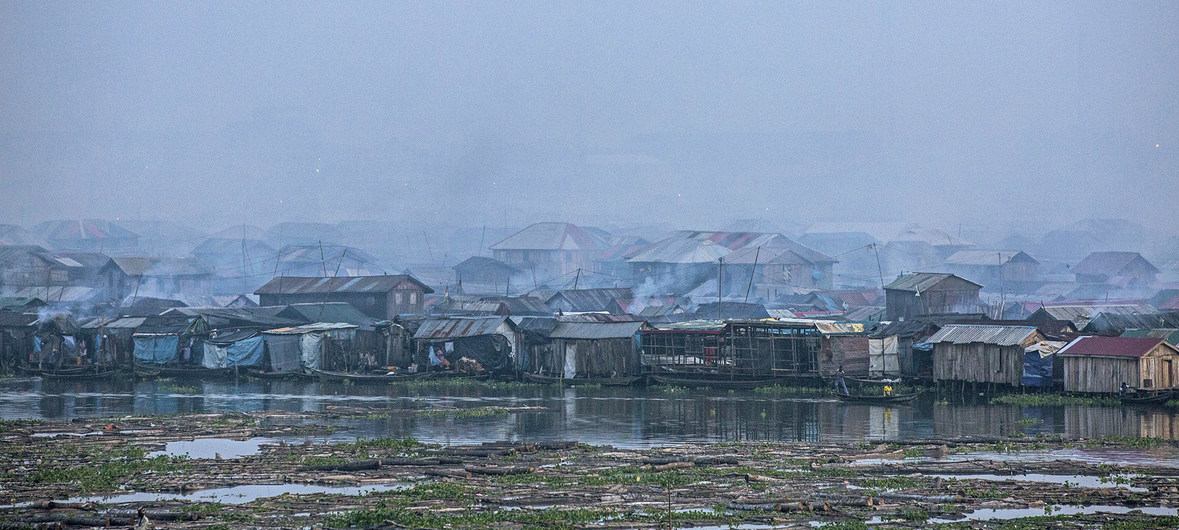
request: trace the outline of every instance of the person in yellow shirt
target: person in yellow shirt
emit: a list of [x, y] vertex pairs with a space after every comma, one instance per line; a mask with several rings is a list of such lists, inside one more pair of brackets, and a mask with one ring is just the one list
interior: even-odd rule
[[884, 386], [883, 391], [884, 396], [891, 396], [893, 389], [891, 385], [888, 385]]

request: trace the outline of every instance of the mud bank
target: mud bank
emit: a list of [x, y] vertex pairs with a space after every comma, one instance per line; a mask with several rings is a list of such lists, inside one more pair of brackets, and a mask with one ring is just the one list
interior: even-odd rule
[[[687, 444], [647, 450], [630, 450], [565, 441], [542, 442], [496, 441], [475, 445], [443, 446], [397, 437], [347, 440], [347, 420], [373, 413], [364, 409], [339, 408], [317, 413], [272, 412], [111, 418], [58, 423], [16, 420], [0, 422], [0, 529], [131, 525], [142, 506], [155, 528], [454, 527], [759, 528], [776, 527], [999, 527], [1096, 528], [1116, 523], [1128, 528], [1179, 527], [1179, 467], [1169, 462], [1177, 452], [1173, 443], [1147, 439], [1066, 440], [1033, 438], [925, 440], [903, 444], [765, 443]], [[1131, 459], [1075, 458], [1087, 454], [1134, 455]], [[464, 408], [453, 420], [482, 413]]]

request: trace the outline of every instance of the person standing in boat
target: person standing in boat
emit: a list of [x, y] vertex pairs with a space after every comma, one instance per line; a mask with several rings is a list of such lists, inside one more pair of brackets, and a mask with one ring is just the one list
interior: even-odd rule
[[1119, 397], [1125, 397], [1129, 392], [1129, 387], [1127, 383], [1126, 382], [1122, 382], [1119, 389]]
[[840, 364], [836, 373], [835, 386], [836, 391], [845, 395], [850, 395], [846, 385], [845, 380], [845, 372]]

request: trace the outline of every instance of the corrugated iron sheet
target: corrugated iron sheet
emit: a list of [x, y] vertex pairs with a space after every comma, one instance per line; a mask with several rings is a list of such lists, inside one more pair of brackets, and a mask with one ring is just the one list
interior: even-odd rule
[[[924, 291], [934, 286], [944, 280], [956, 275], [944, 273], [912, 273], [903, 275], [884, 287], [887, 290], [894, 290], [916, 292]], [[961, 280], [974, 285], [979, 285], [959, 277]]]
[[1036, 327], [1028, 326], [963, 325], [950, 325], [943, 328], [926, 340], [930, 343], [945, 343], [962, 344], [979, 343], [1003, 346], [1011, 346], [1020, 344], [1037, 331]]
[[633, 337], [643, 327], [643, 322], [604, 323], [600, 322], [560, 322], [550, 334], [550, 338], [577, 339], [612, 339]]
[[1105, 337], [1095, 336], [1088, 336], [1078, 338], [1057, 353], [1061, 355], [1112, 357], [1125, 357], [1140, 358], [1147, 354], [1160, 344], [1165, 344], [1173, 350], [1176, 349], [1160, 338]]
[[508, 318], [503, 316], [493, 317], [468, 317], [437, 319], [425, 319], [413, 337], [416, 339], [450, 339], [481, 336], [493, 334], [503, 323]]
[[254, 294], [310, 294], [387, 292], [392, 290], [399, 284], [405, 281], [413, 282], [423, 287], [425, 293], [433, 293], [431, 289], [410, 275], [382, 275], [378, 276], [334, 277], [276, 277], [258, 289]]

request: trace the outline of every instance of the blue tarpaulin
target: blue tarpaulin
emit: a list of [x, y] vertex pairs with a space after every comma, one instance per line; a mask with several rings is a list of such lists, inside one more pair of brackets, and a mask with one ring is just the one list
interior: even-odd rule
[[134, 336], [134, 357], [141, 363], [162, 365], [175, 361], [177, 356], [179, 337], [175, 335], [167, 335], [163, 336]]
[[1053, 382], [1053, 364], [1054, 354], [1042, 355], [1040, 351], [1026, 351], [1025, 353], [1021, 383], [1022, 386], [1037, 387], [1045, 387], [1052, 386]]
[[232, 367], [236, 366], [247, 367], [252, 367], [261, 366], [263, 358], [263, 340], [261, 336], [257, 336], [252, 338], [242, 340], [235, 342], [227, 348], [227, 366]]

